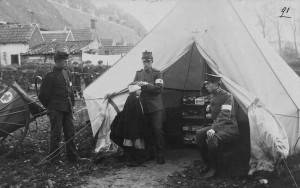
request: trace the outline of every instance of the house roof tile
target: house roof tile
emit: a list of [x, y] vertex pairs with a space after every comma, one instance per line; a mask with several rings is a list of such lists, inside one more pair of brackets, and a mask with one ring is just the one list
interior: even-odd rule
[[30, 40], [32, 36], [34, 30], [36, 26], [32, 25], [21, 25], [17, 24], [9, 25], [5, 24], [1, 25], [0, 23], [0, 44], [15, 43], [28, 43]]
[[73, 36], [75, 41], [89, 41], [93, 40], [93, 35], [90, 29], [88, 28], [85, 28], [81, 29], [73, 29], [72, 32]]

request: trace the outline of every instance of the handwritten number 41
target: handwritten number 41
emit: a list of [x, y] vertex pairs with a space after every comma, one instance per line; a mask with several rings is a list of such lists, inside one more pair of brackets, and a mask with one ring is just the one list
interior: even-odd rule
[[292, 18], [288, 16], [287, 15], [290, 9], [289, 7], [283, 7], [281, 10], [281, 15], [278, 17]]

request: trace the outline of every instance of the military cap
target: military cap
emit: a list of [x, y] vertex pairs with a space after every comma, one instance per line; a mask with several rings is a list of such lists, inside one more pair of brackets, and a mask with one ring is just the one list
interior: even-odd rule
[[217, 83], [220, 82], [221, 78], [221, 76], [213, 74], [210, 74], [206, 73], [206, 81], [205, 82]]
[[68, 55], [69, 56], [66, 52], [62, 51], [56, 51], [56, 53], [54, 55], [54, 60], [58, 60], [63, 59], [63, 60], [68, 59]]
[[142, 59], [145, 60], [152, 60], [153, 59], [152, 52], [150, 52], [146, 50], [146, 52], [145, 50], [142, 54]]

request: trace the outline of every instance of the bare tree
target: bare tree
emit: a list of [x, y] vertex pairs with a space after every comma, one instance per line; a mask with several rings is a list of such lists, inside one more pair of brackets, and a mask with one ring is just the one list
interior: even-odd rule
[[296, 56], [298, 57], [298, 51], [297, 42], [296, 31], [297, 33], [297, 28], [296, 23], [294, 18], [292, 26], [293, 35], [293, 39], [295, 51]]
[[292, 19], [293, 19], [291, 25], [292, 30], [293, 34], [293, 38], [295, 53], [296, 57], [298, 57], [298, 53], [297, 38], [297, 19], [294, 11], [294, 15]]
[[259, 14], [257, 14], [258, 20], [259, 25], [261, 26], [263, 37], [266, 38], [266, 20], [265, 16], [263, 16]]
[[278, 39], [277, 37], [278, 41], [277, 40], [278, 43], [278, 50], [280, 55], [282, 55], [282, 42], [280, 30], [280, 25], [278, 19], [275, 21], [276, 27], [276, 31], [277, 35]]

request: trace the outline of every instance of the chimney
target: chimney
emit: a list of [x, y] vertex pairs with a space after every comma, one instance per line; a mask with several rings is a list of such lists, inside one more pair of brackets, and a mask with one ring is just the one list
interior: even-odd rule
[[34, 11], [33, 11], [29, 9], [28, 10], [28, 11], [30, 15], [30, 23], [32, 24], [34, 21]]
[[94, 19], [91, 19], [90, 22], [90, 28], [93, 30], [97, 29], [96, 28], [96, 21], [98, 20]]

